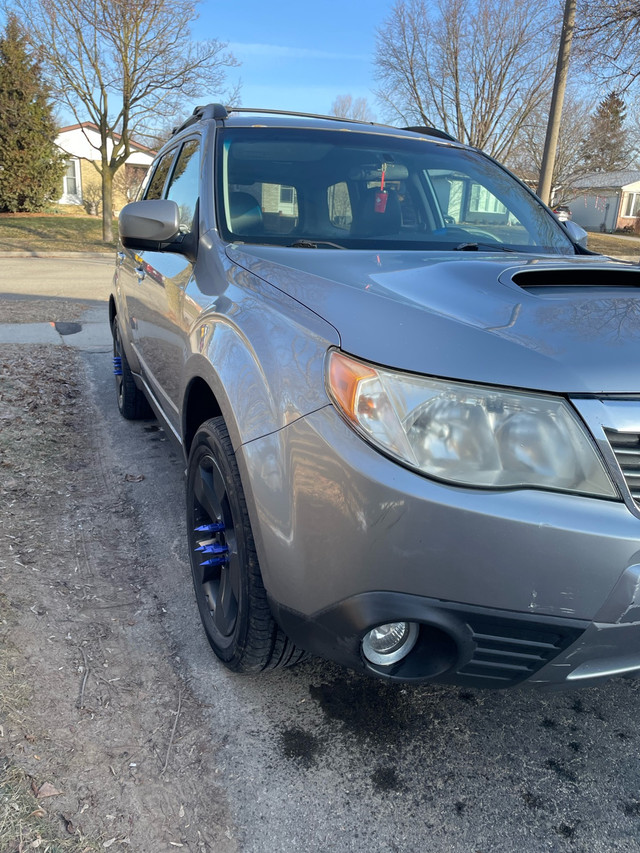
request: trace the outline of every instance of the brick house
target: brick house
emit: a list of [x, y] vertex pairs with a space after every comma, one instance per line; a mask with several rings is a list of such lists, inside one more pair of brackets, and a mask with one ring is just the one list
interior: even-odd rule
[[[56, 139], [56, 144], [67, 157], [66, 168], [62, 181], [62, 193], [57, 204], [82, 205], [91, 213], [98, 214], [101, 198], [101, 178], [93, 163], [100, 161], [100, 139], [98, 127], [92, 121], [61, 128]], [[136, 143], [132, 143], [132, 152], [125, 164], [116, 174], [114, 181], [114, 209], [118, 210], [133, 198], [156, 153], [151, 149]]]

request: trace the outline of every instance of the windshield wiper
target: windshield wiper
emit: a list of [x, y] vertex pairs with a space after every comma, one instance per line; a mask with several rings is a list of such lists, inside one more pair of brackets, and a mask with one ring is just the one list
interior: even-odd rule
[[289, 247], [298, 248], [309, 248], [314, 249], [320, 246], [324, 246], [339, 249], [345, 249], [346, 247], [327, 241], [314, 241], [302, 239], [289, 245]]
[[465, 242], [463, 242], [455, 247], [454, 251], [477, 251], [481, 248], [491, 251], [512, 252], [516, 252], [517, 250], [507, 247], [500, 243]]

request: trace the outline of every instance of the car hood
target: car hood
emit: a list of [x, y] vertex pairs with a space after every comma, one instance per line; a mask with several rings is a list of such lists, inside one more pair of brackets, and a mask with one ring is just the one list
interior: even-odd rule
[[336, 250], [232, 245], [226, 248], [229, 258], [305, 305], [337, 328], [344, 351], [387, 367], [454, 379], [565, 393], [640, 393], [640, 268], [596, 256], [540, 256], [505, 254], [342, 251]]

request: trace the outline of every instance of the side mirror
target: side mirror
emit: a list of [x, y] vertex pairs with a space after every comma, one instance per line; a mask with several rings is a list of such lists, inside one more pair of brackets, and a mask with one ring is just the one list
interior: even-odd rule
[[123, 208], [119, 216], [119, 232], [122, 245], [130, 249], [182, 254], [191, 259], [194, 255], [194, 235], [181, 233], [179, 209], [175, 201], [162, 199], [131, 202]]
[[568, 220], [561, 223], [567, 232], [571, 240], [583, 248], [587, 249], [588, 232], [572, 220]]

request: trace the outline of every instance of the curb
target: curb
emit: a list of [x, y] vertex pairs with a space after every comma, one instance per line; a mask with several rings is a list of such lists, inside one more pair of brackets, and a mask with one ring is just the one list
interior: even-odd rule
[[86, 259], [105, 259], [112, 263], [116, 249], [109, 249], [109, 252], [86, 252], [48, 251], [0, 251], [0, 258], [38, 258], [71, 259], [75, 258]]

